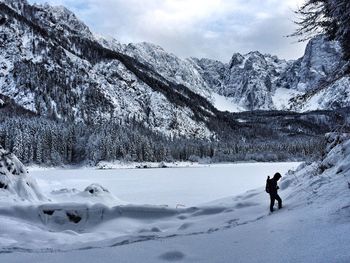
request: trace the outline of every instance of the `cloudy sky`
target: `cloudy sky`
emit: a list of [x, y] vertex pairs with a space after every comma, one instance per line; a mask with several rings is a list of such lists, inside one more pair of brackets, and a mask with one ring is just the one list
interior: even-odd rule
[[296, 18], [293, 12], [304, 0], [29, 0], [29, 2], [44, 3], [46, 2], [53, 5], [63, 5], [70, 9], [96, 33], [106, 36], [111, 36], [124, 43], [145, 41], [154, 43], [181, 57], [204, 57], [218, 59], [227, 62], [234, 52], [246, 53], [250, 51], [258, 50], [263, 53], [271, 53], [287, 59], [294, 59], [299, 57], [303, 54], [305, 43], [296, 43], [296, 39], [284, 37], [293, 32], [295, 27], [292, 21]]

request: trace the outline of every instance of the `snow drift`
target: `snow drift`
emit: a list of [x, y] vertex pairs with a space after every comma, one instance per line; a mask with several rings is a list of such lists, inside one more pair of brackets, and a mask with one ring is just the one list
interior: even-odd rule
[[44, 201], [45, 199], [44, 195], [41, 192], [35, 180], [29, 176], [27, 171], [23, 164], [19, 161], [15, 155], [5, 150], [0, 145], [0, 198], [3, 199], [3, 198], [7, 199], [11, 198], [15, 200], [38, 201]]
[[43, 193], [35, 179], [30, 176], [26, 168], [13, 153], [7, 151], [0, 146], [0, 201], [8, 203], [10, 201], [17, 205], [23, 202], [27, 204], [30, 203], [49, 203], [54, 204], [67, 202], [82, 203], [92, 205], [98, 203], [105, 205], [111, 206], [124, 203], [123, 202], [111, 194], [108, 189], [98, 184], [93, 183], [86, 187], [83, 191], [76, 189], [70, 189], [66, 188], [52, 191], [50, 194], [50, 198]]

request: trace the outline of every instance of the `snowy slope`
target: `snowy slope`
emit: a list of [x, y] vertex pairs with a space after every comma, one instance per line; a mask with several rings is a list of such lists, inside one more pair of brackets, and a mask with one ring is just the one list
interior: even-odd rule
[[232, 98], [221, 95], [220, 95], [217, 93], [213, 92], [212, 94], [213, 100], [213, 104], [217, 109], [221, 111], [236, 112], [240, 112], [245, 110], [245, 109], [234, 102]]
[[166, 52], [162, 47], [146, 42], [134, 44], [129, 44], [125, 46], [123, 52], [135, 58], [143, 63], [148, 64], [158, 73], [173, 82], [185, 85], [198, 94], [210, 99], [210, 91], [208, 85], [199, 73], [197, 69], [197, 65], [190, 60], [184, 60], [177, 57], [173, 54]]
[[275, 105], [276, 109], [283, 110], [288, 110], [290, 107], [290, 100], [298, 96], [299, 95], [304, 94], [301, 92], [293, 89], [281, 88], [277, 88], [275, 92], [272, 96], [272, 100], [274, 105]]
[[[116, 257], [121, 262], [158, 262], [176, 260], [187, 262], [268, 262], [300, 262], [348, 262], [350, 258], [348, 246], [350, 240], [348, 219], [350, 211], [349, 204], [350, 193], [348, 184], [350, 177], [350, 134], [332, 134], [326, 136], [326, 151], [323, 159], [314, 163], [300, 165], [297, 170], [286, 173], [279, 184], [281, 189], [280, 194], [284, 202], [284, 209], [268, 214], [268, 197], [262, 187], [239, 195], [214, 201], [195, 207], [174, 209], [161, 206], [120, 205], [115, 199], [115, 205], [99, 203], [89, 203], [88, 199], [73, 203], [69, 198], [69, 203], [60, 202], [38, 203], [28, 206], [17, 203], [16, 207], [7, 205], [0, 208], [0, 220], [2, 226], [6, 226], [0, 234], [0, 246], [1, 251], [0, 258], [9, 262], [30, 257], [36, 262], [56, 262], [69, 258], [76, 258], [81, 262], [90, 262], [92, 255], [97, 256], [104, 262], [115, 262]], [[97, 195], [105, 193], [104, 187], [98, 186]], [[96, 194], [87, 191], [87, 196]], [[47, 253], [56, 250], [55, 254]]]
[[324, 86], [318, 89], [310, 91], [304, 94], [300, 94], [292, 98], [291, 108], [301, 111], [310, 111], [320, 109], [333, 109], [345, 107], [349, 107], [350, 103], [350, 81], [349, 77], [343, 77], [333, 82], [329, 85]]

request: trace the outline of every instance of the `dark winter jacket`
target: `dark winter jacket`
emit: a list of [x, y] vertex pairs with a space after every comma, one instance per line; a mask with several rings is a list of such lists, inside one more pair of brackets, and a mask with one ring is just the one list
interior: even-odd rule
[[269, 194], [277, 194], [278, 187], [277, 184], [277, 180], [274, 179], [276, 178], [273, 178], [269, 180]]
[[276, 173], [272, 179], [269, 179], [269, 194], [274, 195], [276, 195], [279, 188], [277, 184], [277, 182], [281, 177], [282, 176], [278, 173]]

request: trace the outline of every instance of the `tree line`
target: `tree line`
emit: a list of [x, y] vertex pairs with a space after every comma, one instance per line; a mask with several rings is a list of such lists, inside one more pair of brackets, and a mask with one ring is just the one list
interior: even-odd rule
[[119, 160], [145, 162], [180, 161], [202, 161], [211, 162], [234, 161], [272, 161], [303, 160], [318, 157], [322, 151], [322, 137], [303, 137], [286, 140], [282, 138], [267, 139], [255, 138], [244, 138], [234, 137], [230, 140], [201, 140], [181, 138], [170, 138], [152, 131], [136, 122], [125, 125], [113, 122], [107, 122], [96, 125], [87, 125], [83, 123], [70, 123], [51, 120], [41, 117], [13, 117], [4, 119], [0, 124], [0, 144], [18, 156], [24, 163], [54, 165], [87, 163], [96, 164], [100, 161], [108, 161]]

